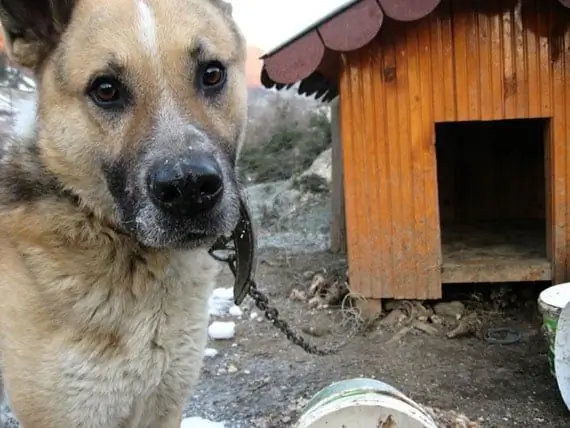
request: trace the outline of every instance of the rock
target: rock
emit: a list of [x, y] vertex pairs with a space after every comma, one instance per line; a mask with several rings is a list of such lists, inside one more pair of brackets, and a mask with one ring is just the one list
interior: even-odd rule
[[314, 296], [308, 301], [308, 305], [310, 309], [313, 309], [321, 307], [324, 304], [322, 298], [319, 296]]
[[415, 329], [423, 332], [430, 335], [437, 335], [439, 331], [432, 325], [418, 320], [414, 322], [413, 326]]
[[331, 332], [330, 328], [322, 327], [309, 326], [305, 326], [301, 328], [301, 331], [306, 334], [315, 337], [322, 337], [330, 334]]
[[429, 318], [432, 323], [435, 324], [443, 324], [443, 318], [439, 316], [434, 314]]
[[308, 271], [303, 272], [302, 277], [305, 280], [311, 280], [315, 276], [315, 272], [310, 270]]
[[328, 193], [307, 193], [295, 188], [292, 180], [286, 180], [277, 182], [252, 185], [247, 187], [247, 199], [256, 229], [258, 247], [261, 249], [269, 247], [286, 249], [292, 252], [304, 252], [321, 251], [327, 249], [329, 245], [330, 222], [332, 210], [330, 197]]
[[309, 175], [305, 175], [298, 178], [295, 181], [296, 188], [304, 192], [319, 193], [325, 193], [329, 191], [329, 186], [327, 182], [321, 177], [315, 174], [311, 174]]
[[227, 368], [227, 373], [236, 373], [238, 370], [238, 368], [233, 364], [229, 364]]
[[290, 299], [294, 301], [303, 302], [307, 300], [307, 296], [305, 292], [297, 289], [293, 289], [290, 295]]
[[412, 312], [416, 318], [417, 319], [423, 318], [423, 321], [427, 320], [427, 318], [433, 314], [433, 310], [432, 309], [425, 306], [419, 301], [413, 301], [412, 304]]
[[433, 419], [436, 423], [438, 427], [445, 428], [478, 428], [479, 424], [476, 422], [471, 420], [465, 415], [459, 413], [455, 411], [449, 411], [430, 407], [426, 406], [422, 406]]
[[311, 166], [304, 172], [300, 175], [300, 179], [312, 176], [314, 176], [319, 179], [323, 182], [329, 187], [332, 182], [332, 148], [329, 148], [321, 153], [313, 162]]
[[380, 322], [381, 325], [386, 326], [392, 327], [397, 326], [404, 322], [407, 318], [407, 316], [404, 312], [399, 309], [395, 309], [387, 314]]
[[308, 295], [311, 297], [318, 296], [322, 296], [327, 290], [328, 284], [324, 276], [320, 274], [316, 274], [313, 278], [312, 282], [309, 288]]
[[450, 317], [455, 319], [459, 319], [464, 314], [465, 310], [465, 306], [462, 302], [456, 301], [449, 302], [443, 302], [437, 303], [434, 307], [434, 313], [442, 317]]

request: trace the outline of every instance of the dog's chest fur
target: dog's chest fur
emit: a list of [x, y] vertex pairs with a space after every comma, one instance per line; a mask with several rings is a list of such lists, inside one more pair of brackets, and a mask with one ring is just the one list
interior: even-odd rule
[[[154, 409], [166, 408], [176, 404], [186, 393], [197, 376], [206, 338], [207, 302], [213, 271], [209, 255], [196, 251], [189, 253], [179, 253], [171, 256], [169, 261], [157, 260], [158, 266], [152, 266], [153, 260], [136, 262], [142, 266], [128, 268], [133, 271], [133, 288], [125, 293], [113, 291], [114, 284], [109, 283], [106, 296], [101, 292], [95, 292], [76, 303], [80, 311], [89, 314], [89, 319], [84, 319], [88, 332], [83, 336], [65, 337], [66, 347], [59, 359], [61, 373], [85, 393], [85, 405], [93, 401], [93, 394], [98, 395], [97, 402], [115, 410], [109, 419], [141, 420], [140, 424], [149, 417], [144, 415], [143, 408], [149, 413]], [[156, 403], [157, 400], [171, 400], [173, 403]], [[151, 280], [145, 284], [145, 277]]]
[[160, 412], [179, 406], [198, 376], [205, 344], [208, 315], [207, 301], [219, 266], [204, 250], [141, 252], [131, 248], [128, 240], [78, 219], [67, 224], [67, 235], [36, 235], [32, 241], [14, 240], [13, 255], [21, 260], [23, 270], [19, 281], [0, 281], [1, 294], [19, 293], [19, 297], [5, 303], [6, 315], [16, 317], [19, 310], [35, 313], [34, 319], [23, 320], [18, 334], [29, 328], [24, 337], [4, 337], [4, 346], [12, 346], [11, 342], [26, 340], [40, 352], [33, 364], [41, 372], [57, 374], [53, 376], [40, 376], [29, 385], [54, 390], [53, 399], [68, 400], [69, 420], [83, 421], [89, 412], [94, 426], [120, 426], [128, 421], [138, 427], [151, 426]]

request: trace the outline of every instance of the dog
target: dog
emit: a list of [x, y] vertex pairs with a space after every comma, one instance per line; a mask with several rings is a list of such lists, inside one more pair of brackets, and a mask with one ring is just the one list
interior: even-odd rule
[[33, 71], [37, 82], [35, 108], [19, 117], [12, 139], [4, 144], [0, 161], [0, 357], [3, 382], [11, 408], [24, 428], [179, 428], [185, 401], [199, 377], [207, 335], [208, 311], [207, 302], [221, 267], [206, 251], [219, 236], [231, 233], [240, 219], [241, 190], [236, 164], [244, 138], [247, 104], [244, 38], [232, 16], [231, 6], [222, 0], [0, 0], [0, 18], [10, 60]]

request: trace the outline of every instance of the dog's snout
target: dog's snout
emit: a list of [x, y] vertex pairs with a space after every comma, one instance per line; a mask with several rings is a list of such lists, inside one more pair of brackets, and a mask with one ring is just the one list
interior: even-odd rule
[[220, 198], [223, 192], [223, 177], [219, 164], [213, 156], [205, 153], [193, 152], [191, 156], [172, 161], [165, 160], [158, 162], [151, 167], [147, 179], [149, 193], [155, 204], [173, 215], [182, 216], [191, 216], [212, 209]]

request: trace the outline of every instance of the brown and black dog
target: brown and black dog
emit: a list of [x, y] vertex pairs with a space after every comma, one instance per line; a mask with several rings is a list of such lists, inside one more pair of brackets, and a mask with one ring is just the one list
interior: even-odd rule
[[0, 0], [0, 16], [10, 57], [15, 63], [34, 70], [38, 85], [37, 98], [32, 109], [23, 112], [12, 140], [5, 144], [0, 163], [0, 356], [4, 385], [11, 407], [24, 428], [179, 428], [185, 400], [200, 372], [207, 333], [208, 312], [207, 301], [220, 267], [206, 252], [216, 237], [232, 231], [239, 219], [240, 189], [236, 175], [236, 159], [241, 148], [246, 120], [245, 42], [231, 15], [231, 8], [222, 0]]

